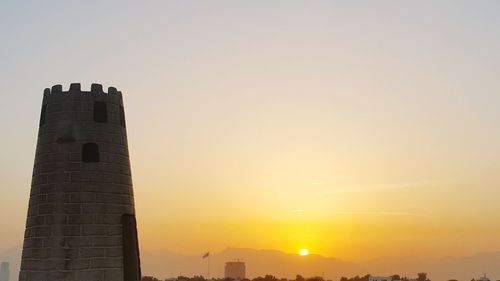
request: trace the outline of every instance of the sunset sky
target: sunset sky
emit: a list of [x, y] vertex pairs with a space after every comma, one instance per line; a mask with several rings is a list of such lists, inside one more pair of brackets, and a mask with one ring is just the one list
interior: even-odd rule
[[191, 254], [219, 251], [229, 246], [279, 250], [296, 254], [303, 247], [313, 253], [356, 261], [385, 256], [458, 256], [500, 250], [500, 27], [500, 1], [104, 1], [5, 1], [0, 4], [0, 129], [0, 250], [22, 245], [43, 89], [61, 83], [66, 91], [72, 82], [80, 82], [86, 91], [94, 81], [123, 90], [141, 249], [159, 249]]

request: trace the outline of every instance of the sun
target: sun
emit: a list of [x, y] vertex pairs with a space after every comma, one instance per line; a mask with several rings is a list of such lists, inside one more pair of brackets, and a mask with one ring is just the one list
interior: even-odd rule
[[299, 254], [301, 256], [305, 256], [309, 255], [309, 253], [308, 249], [302, 248], [304, 249], [300, 249]]

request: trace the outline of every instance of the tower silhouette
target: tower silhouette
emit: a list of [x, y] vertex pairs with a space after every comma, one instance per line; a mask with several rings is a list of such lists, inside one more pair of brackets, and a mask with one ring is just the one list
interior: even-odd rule
[[19, 281], [53, 281], [58, 280], [87, 281], [140, 281], [140, 266], [134, 202], [122, 94], [113, 87], [109, 87], [106, 94], [100, 84], [92, 84], [90, 92], [81, 90], [80, 84], [72, 83], [68, 91], [63, 91], [60, 84], [44, 90], [28, 210]]

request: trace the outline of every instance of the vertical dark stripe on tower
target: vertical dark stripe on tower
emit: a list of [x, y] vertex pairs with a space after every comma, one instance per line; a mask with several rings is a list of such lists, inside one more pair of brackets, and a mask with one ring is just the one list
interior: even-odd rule
[[42, 108], [40, 118], [39, 126], [41, 126], [45, 124], [46, 107], [46, 105], [43, 105]]
[[124, 274], [124, 281], [139, 281], [141, 277], [140, 266], [139, 253], [138, 244], [136, 223], [136, 219], [134, 215], [125, 214], [122, 215], [123, 237], [123, 252]]
[[120, 123], [122, 127], [126, 127], [125, 117], [124, 108], [123, 106], [120, 106]]

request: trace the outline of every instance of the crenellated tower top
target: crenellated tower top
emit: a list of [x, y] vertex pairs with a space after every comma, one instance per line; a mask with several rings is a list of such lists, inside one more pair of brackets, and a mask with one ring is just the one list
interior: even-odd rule
[[79, 83], [71, 83], [69, 88], [68, 91], [63, 91], [63, 89], [62, 85], [58, 84], [54, 85], [50, 88], [45, 88], [44, 91], [44, 95], [57, 94], [79, 94], [83, 93], [100, 94], [122, 95], [121, 91], [118, 91], [117, 88], [113, 87], [108, 87], [108, 91], [104, 93], [102, 84], [94, 83], [91, 84], [91, 88], [90, 91], [82, 91], [81, 88], [81, 84]]

